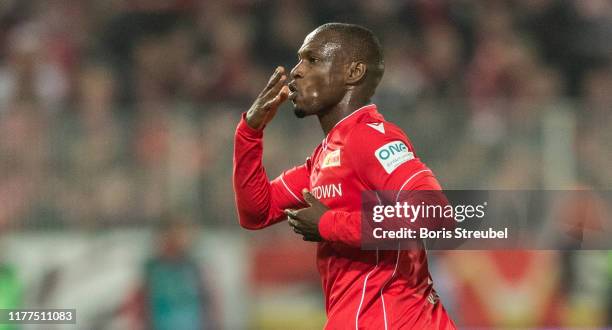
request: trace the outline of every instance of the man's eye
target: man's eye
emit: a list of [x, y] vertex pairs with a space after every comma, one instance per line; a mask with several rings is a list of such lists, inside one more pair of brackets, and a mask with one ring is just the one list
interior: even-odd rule
[[320, 60], [319, 59], [315, 58], [308, 58], [309, 63], [316, 63]]

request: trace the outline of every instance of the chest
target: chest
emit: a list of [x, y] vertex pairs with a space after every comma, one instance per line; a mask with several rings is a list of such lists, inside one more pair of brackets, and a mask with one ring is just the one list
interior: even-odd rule
[[354, 200], [358, 202], [360, 193], [363, 189], [360, 184], [358, 179], [355, 175], [344, 149], [341, 144], [331, 144], [326, 146], [324, 145], [316, 150], [312, 157], [312, 164], [310, 176], [310, 190], [312, 194], [330, 208], [343, 209], [349, 207]]

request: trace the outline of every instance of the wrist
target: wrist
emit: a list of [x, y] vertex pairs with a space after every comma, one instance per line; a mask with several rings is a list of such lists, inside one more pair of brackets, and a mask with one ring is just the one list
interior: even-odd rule
[[324, 241], [334, 241], [336, 236], [334, 211], [328, 210], [321, 216], [318, 225], [319, 234]]
[[246, 112], [242, 114], [240, 122], [238, 126], [239, 130], [250, 136], [257, 138], [259, 138], [263, 136], [263, 129], [258, 129], [251, 127], [248, 123], [246, 116]]

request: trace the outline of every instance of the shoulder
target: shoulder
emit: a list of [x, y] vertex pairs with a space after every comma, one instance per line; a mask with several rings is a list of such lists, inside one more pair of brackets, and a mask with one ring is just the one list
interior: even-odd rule
[[369, 120], [356, 123], [346, 135], [345, 144], [349, 149], [359, 152], [360, 151], [370, 151], [379, 149], [388, 144], [390, 146], [398, 143], [410, 151], [414, 151], [412, 145], [403, 130], [393, 123], [386, 121], [381, 121]]
[[413, 147], [409, 140], [402, 130], [394, 124], [384, 121], [378, 122], [361, 122], [356, 124], [352, 129], [345, 142], [346, 153], [348, 157], [354, 165], [371, 165], [370, 169], [378, 168], [378, 163], [388, 173], [393, 172], [397, 167], [406, 162], [418, 159], [416, 155]]

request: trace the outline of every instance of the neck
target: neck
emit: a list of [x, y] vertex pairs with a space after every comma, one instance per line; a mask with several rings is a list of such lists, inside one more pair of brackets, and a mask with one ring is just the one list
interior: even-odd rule
[[341, 120], [356, 110], [368, 104], [369, 100], [362, 97], [356, 97], [350, 90], [345, 96], [339, 103], [332, 107], [328, 109], [321, 112], [318, 116], [319, 122], [326, 136], [336, 124]]

